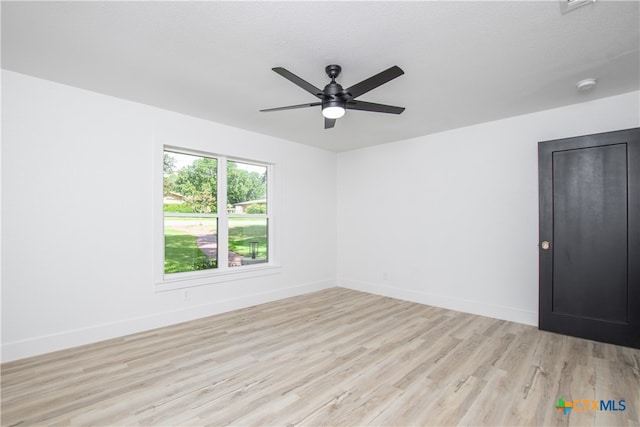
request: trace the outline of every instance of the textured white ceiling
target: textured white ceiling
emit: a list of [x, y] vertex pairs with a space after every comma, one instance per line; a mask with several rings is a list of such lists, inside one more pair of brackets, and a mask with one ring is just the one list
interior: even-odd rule
[[[2, 68], [19, 72], [330, 150], [341, 151], [433, 133], [454, 128], [586, 101], [640, 89], [640, 1], [599, 1], [563, 15], [558, 1], [506, 2], [364, 2], [16, 2], [2, 1]], [[401, 116], [349, 110], [333, 129], [324, 130], [320, 107], [259, 114], [258, 109], [313, 102], [317, 99], [270, 70], [280, 65], [320, 88], [329, 82], [323, 68], [334, 62], [344, 69], [338, 81], [346, 88], [391, 66], [399, 65], [406, 74], [362, 96], [361, 100], [407, 107]], [[598, 87], [589, 93], [577, 93], [575, 82], [588, 77], [598, 78]]]

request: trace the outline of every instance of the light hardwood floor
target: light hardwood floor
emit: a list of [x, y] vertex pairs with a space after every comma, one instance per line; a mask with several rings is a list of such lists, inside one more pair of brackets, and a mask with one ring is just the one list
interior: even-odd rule
[[[640, 351], [541, 331], [533, 327], [339, 288], [335, 288], [120, 338], [13, 362], [2, 365], [2, 425], [228, 425], [492, 425], [587, 425], [638, 426], [640, 406]], [[567, 400], [626, 400], [626, 411], [571, 411], [566, 415], [554, 408], [560, 396]]]

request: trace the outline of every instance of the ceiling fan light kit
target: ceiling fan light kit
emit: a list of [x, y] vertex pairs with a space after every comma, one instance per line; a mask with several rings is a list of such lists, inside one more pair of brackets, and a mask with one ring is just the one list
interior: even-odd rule
[[267, 112], [321, 106], [325, 122], [325, 129], [334, 128], [336, 119], [343, 117], [347, 109], [394, 114], [401, 114], [406, 108], [354, 100], [358, 97], [405, 73], [398, 66], [394, 66], [346, 89], [335, 81], [341, 71], [341, 66], [334, 64], [326, 66], [325, 71], [332, 81], [321, 90], [280, 66], [272, 69], [272, 70], [321, 100], [317, 102], [259, 110], [263, 112]]
[[344, 103], [337, 101], [329, 101], [322, 104], [322, 113], [325, 118], [332, 119], [337, 119], [343, 117], [345, 113]]

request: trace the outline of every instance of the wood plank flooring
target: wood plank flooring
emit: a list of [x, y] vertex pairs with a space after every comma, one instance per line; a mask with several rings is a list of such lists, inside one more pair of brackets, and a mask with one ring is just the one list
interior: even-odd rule
[[[61, 425], [243, 425], [328, 425], [341, 426], [368, 425], [420, 426], [437, 425], [640, 426], [640, 351], [541, 331], [537, 328], [339, 288], [335, 288], [129, 336], [4, 364], [2, 368], [2, 426]], [[566, 414], [554, 408], [560, 396], [566, 400], [625, 400], [625, 411], [603, 411], [581, 410], [583, 403]]]

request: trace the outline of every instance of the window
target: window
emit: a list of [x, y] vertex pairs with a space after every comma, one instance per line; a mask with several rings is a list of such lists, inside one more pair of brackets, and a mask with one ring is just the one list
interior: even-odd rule
[[196, 153], [166, 147], [163, 153], [163, 189], [164, 277], [174, 277], [186, 273], [200, 272], [200, 275], [229, 271], [233, 269], [242, 270], [244, 266], [268, 263], [271, 243], [269, 227], [270, 218], [269, 193], [270, 165], [229, 158], [224, 156]]
[[227, 183], [228, 229], [229, 267], [233, 266], [263, 263], [268, 261], [268, 242], [267, 191], [267, 167], [227, 160]]

